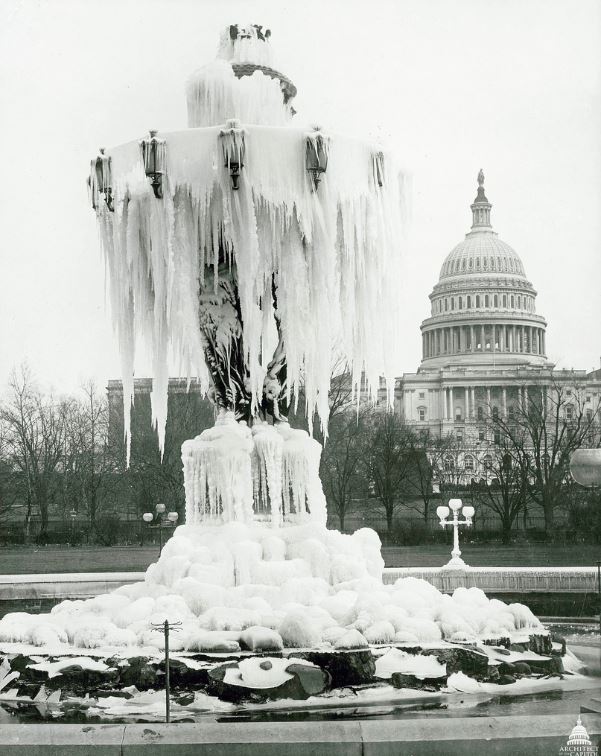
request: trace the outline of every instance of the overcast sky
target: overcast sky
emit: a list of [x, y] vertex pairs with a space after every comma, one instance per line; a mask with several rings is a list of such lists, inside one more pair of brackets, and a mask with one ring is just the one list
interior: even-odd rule
[[[85, 185], [90, 159], [101, 145], [111, 146], [140, 137], [150, 128], [175, 129], [186, 127], [184, 81], [192, 70], [214, 58], [221, 28], [231, 23], [259, 23], [271, 28], [276, 63], [298, 86], [297, 108], [327, 127], [386, 139], [413, 175], [413, 209], [408, 264], [402, 370], [412, 373], [419, 365], [421, 346], [419, 324], [429, 313], [429, 296], [445, 256], [469, 229], [478, 169], [484, 169], [494, 229], [518, 252], [538, 293], [537, 311], [548, 319], [547, 352], [561, 367], [599, 368], [601, 349], [601, 6], [598, 0], [372, 0], [238, 2], [187, 0], [2, 0], [0, 12], [0, 386], [13, 366], [27, 360], [41, 381], [60, 391], [70, 391], [91, 376], [101, 383], [119, 375], [117, 350], [105, 302], [104, 268]], [[136, 375], [148, 373], [141, 358]]]

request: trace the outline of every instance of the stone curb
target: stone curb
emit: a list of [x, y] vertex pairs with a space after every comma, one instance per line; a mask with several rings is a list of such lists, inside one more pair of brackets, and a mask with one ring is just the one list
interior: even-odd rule
[[[140, 753], [146, 756], [268, 756], [285, 753], [294, 756], [462, 756], [476, 753], [488, 756], [546, 756], [557, 753], [565, 744], [578, 716], [574, 714], [564, 715], [414, 719], [343, 722], [194, 724], [62, 725], [58, 724], [0, 725], [0, 753], [5, 756], [133, 756]], [[601, 714], [583, 714], [582, 719], [593, 743], [597, 743], [601, 732]]]

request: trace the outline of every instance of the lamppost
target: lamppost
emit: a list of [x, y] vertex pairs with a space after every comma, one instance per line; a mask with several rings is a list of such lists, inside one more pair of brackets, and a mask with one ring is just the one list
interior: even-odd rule
[[[601, 449], [578, 449], [573, 452], [570, 459], [570, 472], [575, 482], [584, 487], [592, 489], [601, 485]], [[599, 633], [601, 636], [601, 561], [597, 561], [597, 582], [599, 613]]]
[[[475, 511], [473, 506], [462, 506], [462, 499], [449, 499], [449, 506], [443, 505], [437, 507], [437, 514], [440, 519], [440, 523], [443, 528], [447, 525], [453, 527], [454, 535], [454, 543], [450, 561], [443, 567], [461, 569], [468, 566], [461, 558], [461, 552], [459, 548], [459, 526], [466, 526], [470, 528]], [[464, 521], [459, 519], [459, 513], [460, 509], [465, 517]], [[453, 517], [451, 521], [447, 520], [451, 510], [453, 513]]]
[[142, 519], [149, 527], [158, 528], [159, 534], [159, 556], [161, 555], [163, 543], [163, 527], [173, 527], [176, 525], [179, 516], [177, 512], [173, 511], [169, 512], [165, 519], [166, 506], [162, 503], [158, 503], [155, 508], [155, 514], [147, 512], [142, 515]]
[[73, 544], [74, 536], [74, 528], [75, 520], [77, 516], [77, 513], [74, 506], [70, 512], [71, 524], [70, 536], [71, 544]]

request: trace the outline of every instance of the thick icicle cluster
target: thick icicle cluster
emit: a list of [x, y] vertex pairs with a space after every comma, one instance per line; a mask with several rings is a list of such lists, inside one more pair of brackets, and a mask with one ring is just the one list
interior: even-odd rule
[[[101, 199], [97, 207], [102, 243], [108, 264], [112, 309], [121, 346], [126, 430], [133, 393], [134, 346], [139, 336], [146, 340], [153, 362], [152, 412], [162, 446], [167, 409], [168, 357], [174, 354], [182, 371], [209, 386], [199, 322], [199, 304], [215, 289], [224, 256], [235, 269], [245, 363], [254, 406], [263, 392], [266, 370], [280, 333], [283, 337], [287, 368], [286, 399], [298, 394], [302, 382], [309, 416], [316, 410], [326, 426], [332, 349], [334, 344], [352, 366], [357, 387], [364, 371], [369, 389], [377, 388], [381, 375], [393, 378], [398, 331], [400, 260], [403, 237], [404, 185], [393, 158], [375, 145], [327, 133], [327, 168], [316, 187], [307, 165], [307, 142], [313, 131], [284, 125], [291, 114], [285, 82], [263, 71], [270, 62], [268, 40], [255, 25], [223, 36], [219, 59], [193, 76], [188, 85], [189, 121], [200, 128], [161, 134], [167, 156], [161, 166], [162, 198], [156, 199], [145, 171], [140, 143], [134, 142], [106, 151], [111, 173], [101, 179], [110, 188], [111, 208]], [[245, 139], [236, 190], [232, 188], [230, 153], [231, 128], [224, 130], [226, 119], [240, 119], [240, 139]], [[236, 77], [232, 65], [257, 64], [253, 74]]]
[[381, 374], [392, 376], [390, 360], [400, 336], [397, 331], [399, 251], [402, 240], [403, 191], [400, 176], [391, 169], [382, 188], [374, 179], [374, 146], [338, 136], [330, 136], [328, 168], [315, 192], [305, 165], [306, 132], [302, 129], [246, 126], [245, 161], [238, 191], [232, 191], [229, 173], [222, 160], [219, 128], [206, 128], [162, 135], [167, 141], [167, 170], [163, 185], [164, 199], [156, 199], [143, 170], [138, 143], [112, 150], [114, 213], [102, 204], [99, 213], [102, 241], [108, 262], [112, 307], [121, 344], [126, 397], [131, 388], [134, 340], [139, 333], [146, 338], [153, 356], [153, 413], [161, 438], [166, 416], [168, 350], [172, 349], [186, 372], [207, 382], [198, 318], [199, 290], [216, 272], [219, 245], [233, 251], [236, 266], [246, 360], [254, 399], [261, 395], [266, 372], [264, 355], [273, 347], [276, 330], [271, 294], [275, 282], [278, 316], [285, 343], [288, 374], [287, 392], [298, 393], [302, 380], [309, 414], [316, 408], [323, 422], [327, 421], [332, 348], [336, 342], [353, 367], [357, 384], [364, 369], [369, 386], [377, 387]]
[[367, 528], [348, 536], [314, 523], [277, 529], [231, 523], [217, 527], [180, 526], [165, 546], [158, 562], [147, 569], [145, 581], [120, 588], [112, 593], [84, 601], [65, 601], [46, 615], [9, 614], [0, 621], [0, 642], [20, 641], [50, 648], [65, 642], [79, 647], [162, 646], [162, 636], [152, 631], [149, 623], [182, 622], [181, 630], [171, 638], [176, 649], [235, 652], [249, 635], [256, 639], [253, 648], [275, 650], [284, 646], [295, 648], [345, 649], [383, 643], [418, 645], [446, 641], [472, 643], [479, 639], [509, 637], [516, 641], [532, 632], [545, 633], [543, 627], [526, 606], [487, 599], [482, 590], [459, 588], [449, 597], [424, 581], [405, 577], [390, 585], [382, 585], [383, 564], [378, 536]]
[[285, 522], [301, 523], [310, 520], [325, 526], [327, 516], [325, 499], [319, 477], [320, 445], [303, 430], [292, 429], [285, 421], [274, 425], [263, 422], [256, 422], [251, 429], [243, 422], [236, 422], [232, 412], [219, 418], [215, 426], [202, 432], [197, 438], [183, 442], [182, 451], [186, 500], [186, 523], [212, 525], [234, 522], [250, 524], [255, 520], [266, 522], [277, 528]]

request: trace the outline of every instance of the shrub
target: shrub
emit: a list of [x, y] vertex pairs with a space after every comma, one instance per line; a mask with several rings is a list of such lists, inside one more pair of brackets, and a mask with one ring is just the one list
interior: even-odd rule
[[106, 513], [97, 518], [95, 524], [95, 537], [97, 542], [105, 546], [113, 546], [118, 542], [120, 533], [120, 517], [115, 513]]

